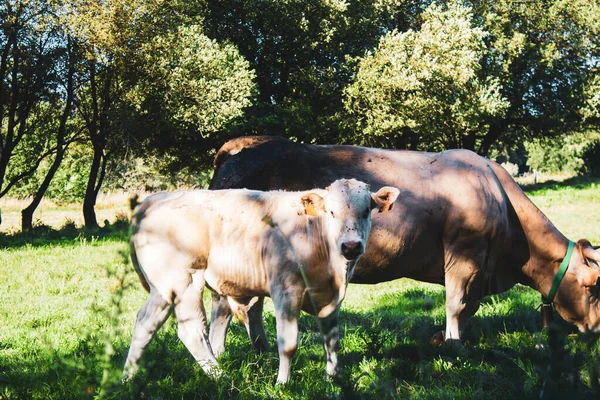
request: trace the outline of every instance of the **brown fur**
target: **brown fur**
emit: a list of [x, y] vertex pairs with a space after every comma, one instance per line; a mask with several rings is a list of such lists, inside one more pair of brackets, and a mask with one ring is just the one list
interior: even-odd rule
[[[242, 187], [270, 190], [276, 189], [299, 190], [320, 186], [338, 178], [355, 178], [367, 183], [375, 190], [388, 184], [400, 188], [400, 196], [388, 218], [373, 217], [373, 228], [365, 254], [356, 266], [352, 280], [356, 283], [379, 283], [403, 277], [446, 285], [447, 291], [447, 314], [464, 321], [477, 310], [481, 297], [505, 291], [520, 282], [547, 295], [553, 279], [566, 251], [568, 240], [529, 199], [505, 170], [496, 163], [465, 150], [454, 150], [438, 153], [384, 150], [352, 146], [299, 144], [279, 137], [250, 137], [234, 139], [224, 145], [215, 161], [216, 170], [210, 185], [212, 189]], [[576, 258], [559, 289], [555, 302], [560, 313], [582, 329], [589, 323], [596, 327], [589, 312], [578, 306], [586, 298], [585, 287], [594, 283], [598, 272], [587, 265], [598, 253], [591, 247], [579, 245]]]

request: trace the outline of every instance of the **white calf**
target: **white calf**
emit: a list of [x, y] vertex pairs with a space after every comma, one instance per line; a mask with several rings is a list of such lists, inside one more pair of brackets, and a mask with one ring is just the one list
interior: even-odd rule
[[277, 329], [277, 341], [280, 359], [277, 382], [288, 382], [291, 362], [298, 345], [298, 318], [302, 309], [317, 315], [321, 322], [327, 356], [327, 373], [334, 374], [337, 367], [336, 349], [339, 343], [338, 312], [356, 261], [363, 254], [371, 226], [371, 210], [376, 207], [385, 212], [397, 198], [398, 189], [386, 186], [372, 194], [367, 185], [353, 179], [336, 181], [325, 190], [318, 189], [301, 192], [263, 192], [240, 189], [216, 191], [203, 190], [152, 195], [137, 208], [132, 222], [131, 253], [133, 263], [150, 296], [139, 311], [130, 349], [125, 365], [125, 374], [128, 378], [136, 371], [139, 359], [155, 334], [174, 308], [178, 323], [178, 336], [206, 373], [213, 374], [219, 371], [207, 337], [206, 318], [202, 295], [205, 285], [221, 295], [228, 296], [233, 309], [246, 308], [254, 296], [271, 296], [274, 304]]

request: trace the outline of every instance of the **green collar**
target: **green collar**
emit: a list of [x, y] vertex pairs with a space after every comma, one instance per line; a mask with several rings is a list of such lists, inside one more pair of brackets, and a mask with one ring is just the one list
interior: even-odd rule
[[568, 248], [565, 256], [561, 264], [552, 284], [548, 297], [543, 299], [545, 304], [551, 304], [553, 301], [559, 286], [568, 268], [572, 255], [575, 243], [569, 240]]

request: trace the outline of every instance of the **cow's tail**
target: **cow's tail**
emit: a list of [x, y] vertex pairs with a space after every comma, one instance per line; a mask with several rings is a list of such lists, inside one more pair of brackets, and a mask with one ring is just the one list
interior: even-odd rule
[[130, 255], [133, 266], [140, 280], [142, 285], [146, 291], [150, 292], [150, 287], [143, 273], [138, 259], [134, 241], [134, 232], [136, 232], [139, 221], [148, 207], [152, 204], [150, 201], [139, 203], [137, 194], [134, 198], [130, 199], [130, 207], [133, 215], [130, 227]]
[[131, 241], [130, 239], [130, 252], [132, 263], [136, 272], [137, 273], [142, 285], [146, 291], [150, 292], [150, 287], [143, 273], [142, 272], [137, 256], [135, 246], [132, 239]]

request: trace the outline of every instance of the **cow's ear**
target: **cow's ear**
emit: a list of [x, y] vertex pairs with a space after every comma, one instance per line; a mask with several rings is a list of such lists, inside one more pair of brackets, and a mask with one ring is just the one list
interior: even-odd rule
[[371, 206], [372, 209], [377, 208], [380, 213], [385, 212], [393, 208], [393, 204], [397, 199], [399, 194], [399, 190], [395, 187], [385, 186], [380, 189], [375, 193], [371, 193], [371, 199], [372, 197]]
[[[590, 287], [595, 286], [600, 275], [600, 269], [588, 266], [588, 258], [593, 260], [596, 255], [590, 253], [597, 253], [592, 247], [588, 240], [582, 239], [576, 243], [575, 249], [578, 250], [578, 256], [582, 257], [580, 262], [576, 262], [572, 269], [577, 278], [579, 284], [583, 287]], [[591, 254], [594, 257], [590, 257]]]
[[582, 252], [584, 256], [588, 259], [595, 260], [593, 261], [600, 262], [600, 253], [595, 249], [600, 248], [597, 246], [593, 247], [592, 246], [588, 247], [584, 247]]
[[304, 214], [312, 216], [317, 216], [320, 210], [325, 211], [324, 203], [324, 199], [318, 193], [311, 192], [304, 195], [301, 200], [304, 208]]
[[597, 246], [592, 246], [590, 242], [586, 239], [581, 239], [576, 242], [580, 250], [582, 257], [588, 260], [592, 260], [600, 263], [600, 252], [596, 251], [599, 247]]
[[590, 268], [586, 266], [582, 268], [578, 268], [575, 273], [576, 273], [577, 279], [580, 285], [584, 287], [591, 287], [595, 286], [600, 276], [600, 271], [596, 268]]

